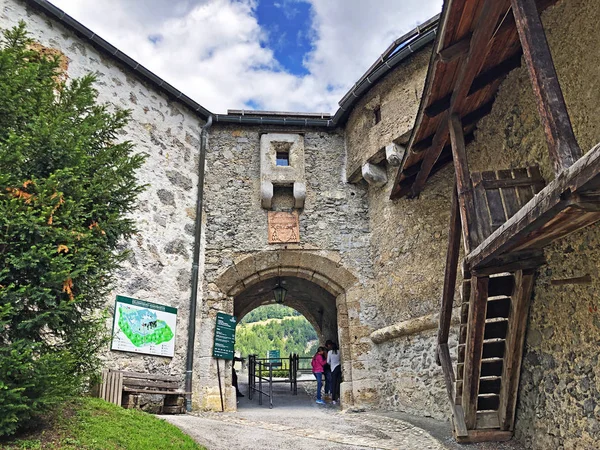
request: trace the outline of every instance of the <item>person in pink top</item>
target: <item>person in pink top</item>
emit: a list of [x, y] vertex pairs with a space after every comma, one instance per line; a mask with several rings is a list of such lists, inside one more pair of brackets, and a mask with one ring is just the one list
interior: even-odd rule
[[312, 368], [313, 373], [317, 381], [317, 398], [316, 403], [321, 404], [325, 403], [321, 397], [322, 382], [323, 378], [324, 367], [326, 363], [326, 349], [323, 347], [319, 347], [316, 354], [313, 357], [311, 362]]

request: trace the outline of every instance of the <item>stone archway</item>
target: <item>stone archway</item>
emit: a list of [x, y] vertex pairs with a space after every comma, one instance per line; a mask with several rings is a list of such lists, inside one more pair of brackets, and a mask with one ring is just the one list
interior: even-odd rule
[[[273, 283], [274, 279], [302, 280], [324, 291], [331, 299], [335, 299], [335, 328], [341, 352], [344, 381], [341, 388], [342, 402], [345, 407], [353, 404], [351, 335], [357, 334], [352, 332], [348, 315], [348, 295], [353, 291], [358, 279], [347, 269], [341, 265], [339, 255], [334, 252], [280, 249], [272, 251], [262, 251], [240, 257], [212, 280], [206, 279], [198, 333], [196, 348], [198, 353], [194, 367], [194, 407], [202, 409], [220, 409], [220, 404], [214, 359], [210, 356], [212, 352], [212, 336], [214, 332], [214, 318], [218, 310], [234, 314], [236, 297], [242, 298], [243, 294], [262, 284]], [[225, 367], [227, 391], [226, 396], [227, 409], [236, 410], [235, 393], [231, 387], [231, 365]], [[318, 324], [318, 318], [309, 312], [300, 311], [315, 326], [320, 327], [323, 334], [324, 328]], [[239, 312], [244, 314], [253, 308], [252, 301], [240, 306]]]

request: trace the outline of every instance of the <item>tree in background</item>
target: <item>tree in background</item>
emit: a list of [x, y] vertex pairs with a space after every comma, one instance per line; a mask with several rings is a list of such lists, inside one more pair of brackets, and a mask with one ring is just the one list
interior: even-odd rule
[[118, 139], [130, 115], [125, 111], [111, 112], [107, 105], [98, 105], [91, 75], [66, 83], [59, 69], [60, 59], [46, 54], [28, 38], [22, 22], [18, 27], [4, 32], [0, 45], [0, 416], [0, 436], [13, 433], [67, 397], [77, 393], [98, 367], [97, 352], [106, 341], [104, 303], [113, 283], [113, 274], [126, 255], [118, 243], [135, 233], [134, 223], [128, 214], [134, 210], [137, 195], [144, 189], [136, 182], [135, 171], [143, 165], [144, 156], [133, 153], [132, 144]]

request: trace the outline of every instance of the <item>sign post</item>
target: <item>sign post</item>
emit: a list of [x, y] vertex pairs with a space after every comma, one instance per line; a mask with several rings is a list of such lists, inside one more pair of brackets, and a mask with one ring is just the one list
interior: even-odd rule
[[219, 365], [218, 359], [233, 360], [234, 358], [235, 330], [237, 322], [235, 317], [218, 311], [216, 321], [213, 348], [213, 356], [216, 360], [220, 395], [222, 411], [224, 411], [223, 395], [222, 390]]

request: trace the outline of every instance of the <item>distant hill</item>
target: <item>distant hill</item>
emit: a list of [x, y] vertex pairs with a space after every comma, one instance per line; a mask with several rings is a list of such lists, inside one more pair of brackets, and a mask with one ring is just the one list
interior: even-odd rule
[[281, 357], [286, 357], [291, 353], [296, 353], [302, 356], [312, 356], [318, 345], [318, 336], [311, 324], [299, 313], [293, 309], [282, 305], [266, 305], [258, 308], [246, 315], [237, 327], [235, 350], [245, 357], [252, 353], [264, 358], [269, 350], [279, 350]]

